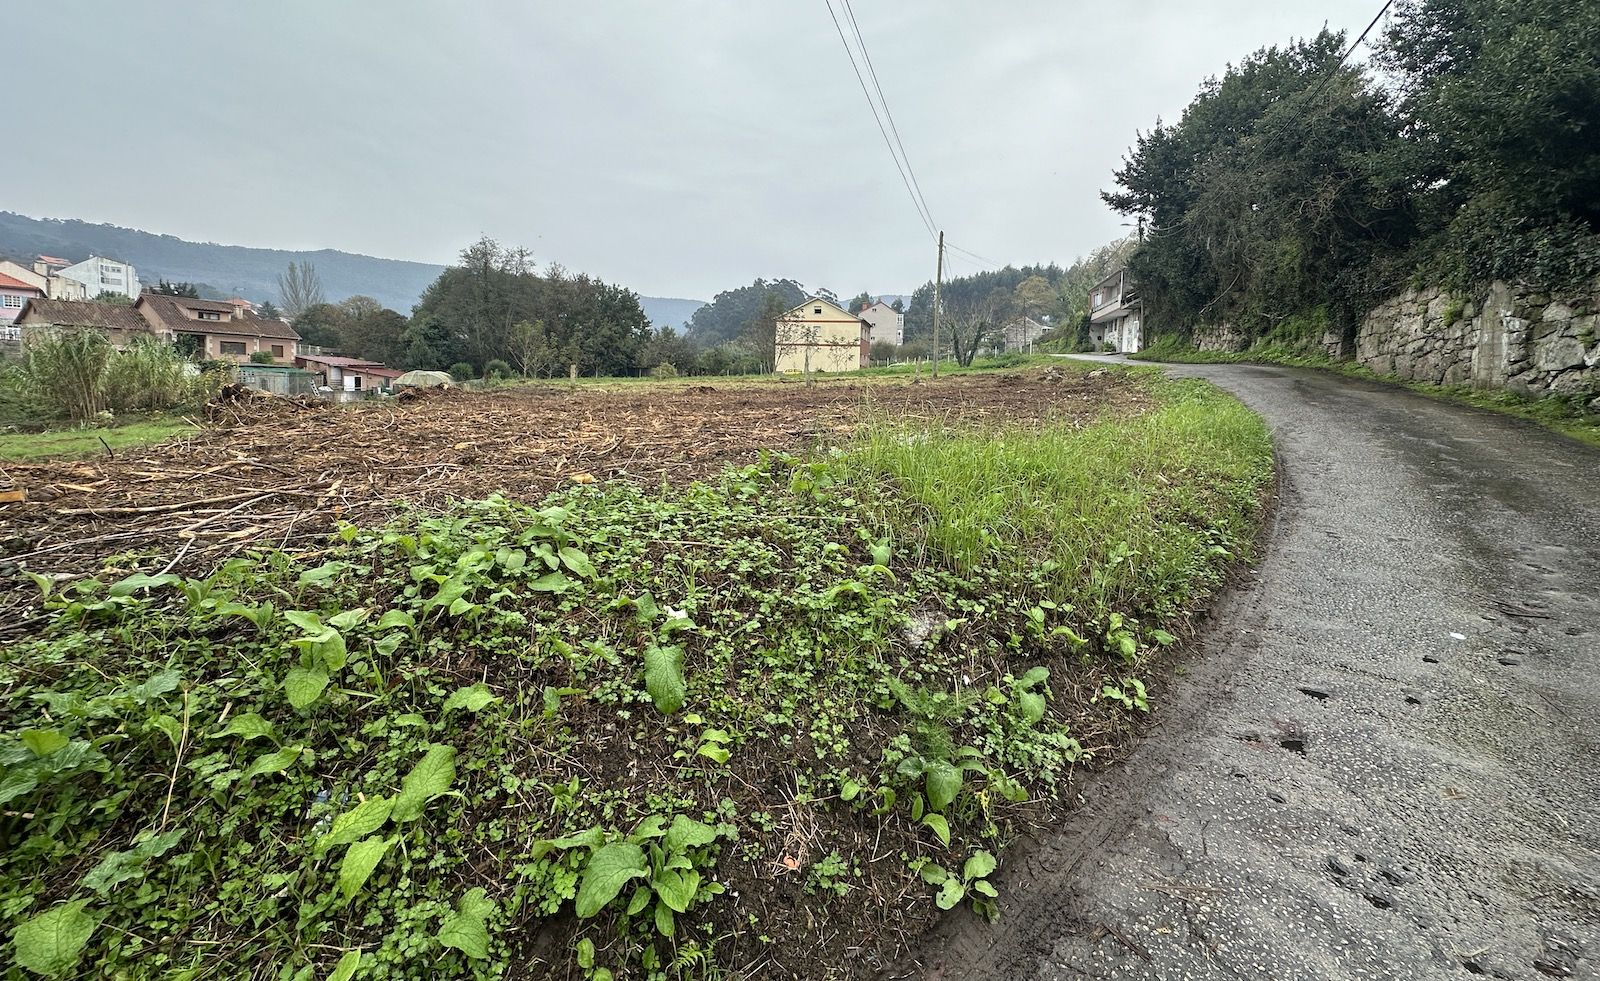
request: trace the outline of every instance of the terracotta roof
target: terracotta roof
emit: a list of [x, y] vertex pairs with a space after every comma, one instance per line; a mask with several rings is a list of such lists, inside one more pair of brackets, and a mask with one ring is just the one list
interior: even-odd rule
[[73, 264], [67, 260], [53, 256], [39, 255], [37, 258], [38, 260], [49, 264], [66, 266]]
[[334, 355], [297, 354], [295, 359], [340, 367], [360, 368], [365, 367], [385, 367], [382, 363], [368, 360]]
[[23, 324], [46, 323], [64, 327], [90, 327], [138, 332], [148, 331], [150, 327], [132, 306], [83, 301], [36, 298], [24, 305], [16, 321]]
[[10, 276], [0, 272], [0, 288], [27, 290], [38, 294], [42, 296], [43, 292], [39, 288]]
[[[300, 336], [289, 325], [281, 321], [264, 319], [248, 311], [240, 317], [232, 303], [151, 293], [141, 293], [135, 306], [148, 311], [160, 321], [166, 329], [194, 333], [232, 334], [298, 340]], [[215, 312], [229, 316], [225, 321], [198, 321], [184, 314], [186, 310]]]

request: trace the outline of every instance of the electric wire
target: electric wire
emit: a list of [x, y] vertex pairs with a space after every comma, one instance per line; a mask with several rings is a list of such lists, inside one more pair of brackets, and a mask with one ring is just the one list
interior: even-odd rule
[[889, 124], [890, 131], [898, 148], [915, 193], [921, 204], [921, 210], [928, 218], [933, 227], [937, 229], [937, 222], [932, 220], [931, 211], [922, 192], [912, 164], [910, 160], [878, 78], [868, 49], [854, 14], [850, 0], [842, 0], [843, 7], [866, 65], [867, 71]]
[[862, 91], [868, 102], [876, 123], [920, 219], [931, 237], [937, 237], [936, 227], [931, 218], [924, 210], [923, 203], [914, 190], [881, 117], [856, 60], [855, 53], [851, 48], [830, 0], [824, 0], [841, 42], [845, 49]]

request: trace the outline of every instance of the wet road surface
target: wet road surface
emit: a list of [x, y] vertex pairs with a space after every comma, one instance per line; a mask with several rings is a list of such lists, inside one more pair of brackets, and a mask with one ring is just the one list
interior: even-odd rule
[[908, 972], [932, 978], [1243, 978], [1247, 979], [1600, 978], [1600, 452], [1524, 422], [1328, 374], [1249, 365], [1173, 366], [1172, 374], [1210, 378], [1262, 413], [1273, 429], [1282, 467], [1278, 507], [1261, 561], [1221, 603], [1157, 710], [1158, 728], [1120, 765], [1088, 782], [1083, 808], [1061, 834], [1019, 846], [1001, 877], [1002, 922], [991, 928], [965, 913], [950, 917], [918, 952]]

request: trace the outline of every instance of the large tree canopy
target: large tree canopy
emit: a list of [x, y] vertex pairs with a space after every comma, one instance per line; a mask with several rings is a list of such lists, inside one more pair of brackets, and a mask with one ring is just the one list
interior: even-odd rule
[[640, 347], [653, 333], [635, 292], [582, 274], [573, 275], [554, 265], [537, 274], [526, 250], [504, 248], [487, 237], [462, 251], [459, 264], [447, 268], [423, 294], [399, 347], [405, 367], [441, 368], [464, 360], [480, 370], [490, 360], [504, 360], [531, 374], [561, 374], [574, 364], [582, 374], [623, 375], [637, 371]]
[[758, 278], [750, 285], [717, 293], [711, 303], [697, 310], [690, 321], [685, 336], [695, 344], [708, 347], [734, 342], [756, 331], [773, 306], [780, 306], [783, 313], [807, 300], [807, 293], [799, 283], [788, 279], [767, 280]]
[[1581, 281], [1600, 272], [1600, 6], [1555, 0], [1400, 0], [1374, 61], [1386, 73], [1381, 83], [1368, 67], [1340, 63], [1347, 38], [1333, 32], [1258, 52], [1205, 84], [1178, 122], [1141, 133], [1104, 198], [1115, 210], [1143, 221], [1149, 235], [1130, 260], [1155, 329], [1185, 331], [1196, 324], [1229, 321], [1253, 335], [1302, 341], [1327, 328], [1349, 333], [1364, 310], [1417, 274], [1460, 288], [1494, 277], [1531, 276], [1552, 283]]

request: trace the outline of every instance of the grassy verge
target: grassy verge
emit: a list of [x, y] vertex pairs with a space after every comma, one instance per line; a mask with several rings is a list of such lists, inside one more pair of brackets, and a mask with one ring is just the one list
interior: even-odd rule
[[1130, 357], [1147, 362], [1199, 363], [1266, 363], [1331, 371], [1345, 376], [1395, 385], [1442, 400], [1523, 418], [1593, 445], [1600, 446], [1600, 415], [1588, 410], [1584, 401], [1557, 397], [1533, 398], [1503, 389], [1489, 390], [1463, 385], [1439, 385], [1402, 379], [1379, 373], [1353, 362], [1340, 361], [1288, 347], [1262, 346], [1239, 352], [1201, 351], [1164, 336], [1156, 344]]
[[46, 457], [72, 457], [91, 456], [106, 452], [108, 446], [113, 450], [163, 441], [177, 434], [194, 431], [193, 425], [180, 419], [159, 418], [115, 426], [23, 433], [0, 434], [0, 459], [34, 459]]
[[39, 585], [41, 623], [0, 650], [0, 909], [17, 963], [42, 975], [196, 979], [220, 976], [383, 978], [819, 976], [870, 970], [906, 930], [957, 904], [996, 916], [998, 898], [987, 877], [1020, 827], [1064, 814], [1071, 769], [1116, 745], [1148, 708], [1142, 673], [1246, 541], [1271, 465], [1263, 424], [1213, 388], [1133, 371], [1128, 383], [1148, 386], [1153, 409], [1079, 428], [1063, 424], [950, 432], [892, 420], [838, 453], [811, 460], [776, 457], [687, 488], [650, 491], [624, 484], [578, 487], [533, 506], [493, 498], [410, 515], [385, 528], [347, 528], [313, 556], [258, 550], [203, 578], [179, 578], [136, 556], [113, 557], [101, 579]]

